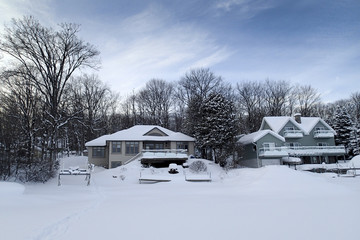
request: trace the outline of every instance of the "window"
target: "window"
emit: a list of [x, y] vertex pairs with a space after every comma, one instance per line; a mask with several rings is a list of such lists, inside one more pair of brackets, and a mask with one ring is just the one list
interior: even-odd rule
[[320, 142], [316, 144], [320, 147], [328, 146], [327, 143], [323, 142]]
[[112, 142], [112, 153], [121, 153], [121, 148], [122, 142]]
[[176, 142], [176, 148], [179, 149], [183, 149], [188, 150], [188, 142]]
[[285, 127], [285, 131], [291, 131], [295, 130], [294, 127]]
[[164, 147], [165, 143], [161, 142], [144, 142], [144, 149], [149, 150], [160, 150], [164, 149]]
[[105, 147], [93, 147], [92, 156], [95, 157], [105, 157]]
[[263, 146], [265, 150], [274, 150], [275, 147], [275, 143], [263, 143]]
[[139, 142], [126, 142], [126, 154], [133, 155], [138, 154], [139, 152]]
[[295, 149], [301, 146], [300, 143], [296, 142], [290, 142], [285, 145], [291, 148], [291, 149]]

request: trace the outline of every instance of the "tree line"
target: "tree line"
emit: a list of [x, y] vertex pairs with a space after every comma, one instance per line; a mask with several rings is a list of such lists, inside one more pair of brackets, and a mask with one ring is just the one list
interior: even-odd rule
[[74, 152], [81, 154], [85, 151], [85, 143], [99, 136], [112, 133], [139, 124], [159, 125], [176, 131], [180, 131], [195, 137], [199, 156], [224, 164], [236, 149], [236, 136], [257, 131], [264, 116], [290, 116], [298, 112], [303, 116], [320, 116], [338, 131], [344, 131], [336, 138], [337, 144], [344, 144], [349, 150], [350, 155], [359, 154], [360, 92], [355, 93], [348, 99], [326, 104], [322, 102], [319, 92], [309, 85], [294, 85], [285, 80], [241, 81], [234, 86], [207, 68], [199, 68], [190, 70], [180, 77], [179, 81], [171, 82], [161, 79], [151, 79], [139, 90], [121, 98], [99, 79], [96, 74], [82, 74], [81, 69], [96, 69], [100, 66], [99, 52], [94, 46], [78, 38], [79, 26], [75, 24], [61, 23], [56, 30], [44, 26], [31, 16], [20, 19], [14, 19], [0, 38], [0, 50], [12, 59], [0, 71], [0, 178], [5, 179], [17, 179], [21, 181], [45, 181], [54, 176], [59, 166], [58, 154]]

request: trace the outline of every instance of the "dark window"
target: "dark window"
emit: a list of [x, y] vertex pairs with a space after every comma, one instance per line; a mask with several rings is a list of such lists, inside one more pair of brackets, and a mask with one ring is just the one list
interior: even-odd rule
[[176, 148], [179, 149], [183, 149], [188, 150], [188, 142], [176, 142]]
[[112, 153], [121, 153], [121, 148], [122, 142], [112, 142]]
[[111, 164], [111, 168], [115, 168], [122, 165], [122, 162], [120, 161], [112, 161]]
[[126, 154], [135, 155], [133, 154], [138, 154], [139, 152], [139, 142], [126, 142]]
[[162, 142], [145, 142], [144, 145], [144, 149], [149, 150], [161, 150], [165, 148], [164, 145], [166, 144]]
[[316, 144], [320, 147], [327, 146], [328, 144], [324, 142], [320, 142]]
[[92, 156], [95, 157], [105, 157], [105, 147], [93, 147]]

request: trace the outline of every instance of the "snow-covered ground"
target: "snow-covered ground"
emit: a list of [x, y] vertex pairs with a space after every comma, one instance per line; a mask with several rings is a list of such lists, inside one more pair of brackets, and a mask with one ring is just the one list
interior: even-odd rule
[[[172, 181], [153, 184], [139, 184], [140, 166], [136, 161], [125, 166], [109, 170], [96, 168], [92, 176], [91, 186], [87, 186], [83, 176], [62, 176], [62, 186], [58, 187], [56, 178], [45, 184], [28, 184], [22, 185], [14, 183], [0, 182], [0, 239], [9, 240], [37, 240], [52, 239], [74, 240], [85, 239], [89, 240], [118, 239], [176, 239], [289, 239], [360, 239], [359, 221], [360, 211], [360, 177], [342, 178], [332, 174], [319, 174], [292, 170], [285, 166], [270, 166], [258, 169], [238, 169], [225, 172], [216, 165], [209, 163], [208, 168], [211, 174], [213, 182], [185, 182], [182, 168], [178, 174], [171, 175], [167, 173], [167, 169], [144, 169], [143, 173], [171, 178]], [[63, 159], [68, 162], [82, 159]]]

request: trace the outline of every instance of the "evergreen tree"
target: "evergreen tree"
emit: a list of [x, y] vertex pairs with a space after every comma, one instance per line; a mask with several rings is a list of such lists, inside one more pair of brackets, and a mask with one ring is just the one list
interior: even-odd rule
[[352, 150], [352, 146], [351, 141], [354, 136], [354, 129], [352, 120], [350, 115], [347, 110], [346, 106], [338, 106], [336, 110], [334, 118], [332, 123], [333, 127], [336, 132], [335, 141], [336, 145], [344, 145], [349, 156], [353, 155]]
[[197, 145], [208, 153], [210, 151], [212, 158], [216, 162], [221, 162], [225, 161], [226, 157], [230, 155], [234, 141], [234, 138], [237, 132], [236, 127], [235, 109], [233, 102], [225, 98], [222, 94], [216, 93], [212, 93], [206, 98], [200, 111], [201, 111], [202, 120], [195, 127], [195, 137], [197, 140]]
[[352, 151], [352, 156], [355, 156], [360, 154], [360, 128], [358, 124], [354, 124], [354, 129], [353, 127], [352, 135], [350, 141], [350, 147]]

